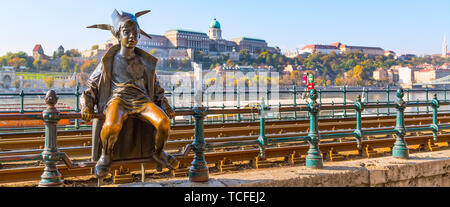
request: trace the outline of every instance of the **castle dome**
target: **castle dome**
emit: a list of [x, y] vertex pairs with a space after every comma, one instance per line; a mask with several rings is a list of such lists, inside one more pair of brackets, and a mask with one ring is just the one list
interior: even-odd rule
[[211, 28], [215, 28], [220, 29], [220, 24], [216, 19], [215, 17], [210, 24], [209, 28], [210, 27]]

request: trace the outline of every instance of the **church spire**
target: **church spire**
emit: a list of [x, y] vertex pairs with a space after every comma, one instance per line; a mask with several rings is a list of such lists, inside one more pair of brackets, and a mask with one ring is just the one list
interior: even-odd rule
[[446, 35], [444, 35], [444, 39], [442, 47], [442, 56], [443, 58], [447, 57], [447, 48]]

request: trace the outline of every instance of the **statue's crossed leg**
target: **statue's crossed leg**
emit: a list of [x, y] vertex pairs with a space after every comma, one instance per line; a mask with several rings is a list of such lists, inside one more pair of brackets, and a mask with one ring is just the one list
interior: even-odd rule
[[[112, 161], [112, 149], [117, 141], [124, 122], [128, 117], [129, 113], [127, 111], [121, 104], [120, 100], [113, 100], [108, 107], [106, 111], [105, 121], [101, 130], [102, 152], [100, 159], [99, 159], [95, 168], [95, 175], [98, 177], [103, 177], [107, 175]], [[154, 126], [156, 130], [155, 143], [155, 150], [151, 157], [157, 162], [157, 168], [159, 172], [164, 166], [170, 169], [173, 169], [172, 163], [176, 162], [175, 158], [164, 152], [163, 149], [169, 136], [170, 125], [170, 121], [167, 115], [157, 106], [152, 101], [144, 104], [144, 109], [138, 114], [144, 119]]]

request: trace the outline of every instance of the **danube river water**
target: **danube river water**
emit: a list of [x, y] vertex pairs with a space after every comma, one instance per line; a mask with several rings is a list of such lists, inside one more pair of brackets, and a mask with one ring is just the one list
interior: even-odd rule
[[[347, 92], [344, 94], [342, 88], [321, 88], [319, 97], [317, 101], [324, 104], [353, 104], [357, 97], [361, 96], [363, 102], [381, 103], [394, 102], [396, 99], [396, 89], [392, 89], [387, 94], [386, 89], [374, 88], [367, 88], [368, 92], [364, 93], [361, 88], [346, 88]], [[203, 105], [210, 107], [227, 108], [239, 106], [244, 107], [254, 106], [263, 100], [267, 102], [266, 96], [267, 92], [263, 89], [261, 93], [251, 93], [239, 92], [239, 99], [237, 92], [224, 93], [221, 97], [221, 90], [215, 93], [211, 90], [203, 93]], [[404, 100], [413, 102], [418, 101], [423, 101], [432, 99], [435, 92], [439, 101], [444, 101], [450, 99], [449, 92], [442, 90], [429, 89], [428, 93], [423, 89], [411, 89], [405, 92]], [[281, 89], [278, 94], [273, 91], [269, 92], [269, 104], [272, 106], [284, 106], [294, 104], [294, 97], [292, 89]], [[177, 108], [185, 108], [195, 105], [193, 94], [185, 93], [181, 90], [176, 93], [173, 98], [171, 94], [167, 92], [166, 96], [170, 103]], [[0, 111], [6, 111], [20, 108], [20, 96], [10, 96], [0, 95]], [[24, 96], [25, 110], [33, 110], [31, 104], [44, 104], [43, 95]], [[65, 104], [72, 110], [76, 109], [76, 99], [74, 95], [59, 95], [59, 103]], [[295, 97], [296, 104], [306, 104], [307, 98], [307, 93], [301, 91], [305, 89], [297, 89], [297, 93]], [[406, 113], [416, 113], [419, 111], [426, 111], [427, 107], [410, 107], [406, 109]], [[386, 113], [388, 109], [366, 109], [364, 114]], [[450, 110], [449, 106], [443, 106], [438, 110]], [[396, 109], [389, 109], [389, 113], [394, 113]], [[72, 92], [69, 90], [64, 90], [65, 93]], [[431, 111], [431, 107], [428, 107], [428, 111]], [[335, 111], [336, 115], [341, 112]]]

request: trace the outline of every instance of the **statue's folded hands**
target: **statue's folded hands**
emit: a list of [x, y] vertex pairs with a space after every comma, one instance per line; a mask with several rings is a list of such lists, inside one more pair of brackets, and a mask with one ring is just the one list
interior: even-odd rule
[[81, 118], [85, 121], [89, 121], [93, 118], [94, 114], [94, 110], [87, 107], [86, 107], [82, 109], [81, 112]]

